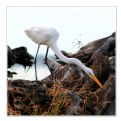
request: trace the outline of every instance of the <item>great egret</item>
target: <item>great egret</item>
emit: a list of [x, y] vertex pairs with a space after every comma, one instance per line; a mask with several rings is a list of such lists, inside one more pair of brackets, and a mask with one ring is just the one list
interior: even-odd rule
[[[53, 28], [46, 26], [33, 26], [35, 27], [31, 27], [25, 30], [26, 35], [34, 42], [37, 44], [38, 44], [38, 49], [39, 51], [39, 46], [42, 45], [46, 45], [48, 47], [47, 52], [49, 48], [49, 47], [53, 50], [60, 60], [66, 63], [71, 63], [75, 64], [81, 68], [83, 70], [84, 70], [85, 73], [89, 75], [89, 77], [91, 77], [101, 88], [103, 87], [101, 83], [98, 80], [91, 69], [87, 67], [79, 60], [75, 58], [68, 58], [62, 54], [63, 53], [59, 50], [57, 45], [56, 42], [59, 36], [59, 34], [57, 30]], [[36, 55], [37, 57], [37, 54]]]

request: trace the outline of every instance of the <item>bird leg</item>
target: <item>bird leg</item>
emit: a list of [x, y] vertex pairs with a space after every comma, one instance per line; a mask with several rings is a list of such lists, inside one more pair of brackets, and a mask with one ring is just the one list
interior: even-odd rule
[[49, 49], [49, 47], [47, 47], [45, 58], [45, 64], [47, 65], [52, 77], [52, 81], [53, 79], [53, 72], [51, 68], [50, 69], [49, 65], [47, 61], [47, 57]]
[[39, 43], [37, 50], [34, 63], [35, 63], [35, 73], [36, 81], [38, 81], [37, 74], [37, 70], [36, 65], [38, 52], [40, 47], [40, 45]]

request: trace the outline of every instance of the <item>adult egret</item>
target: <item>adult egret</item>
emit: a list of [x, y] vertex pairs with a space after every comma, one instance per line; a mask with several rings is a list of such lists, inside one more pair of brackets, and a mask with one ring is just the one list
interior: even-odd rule
[[[38, 52], [40, 45], [45, 45], [47, 46], [47, 50], [46, 57], [48, 52], [49, 47], [53, 50], [60, 60], [66, 63], [71, 63], [75, 64], [81, 68], [83, 70], [84, 70], [85, 73], [89, 75], [89, 77], [91, 77], [101, 88], [103, 87], [101, 83], [98, 80], [91, 69], [87, 67], [79, 60], [75, 58], [69, 58], [63, 55], [61, 51], [59, 50], [57, 45], [56, 42], [59, 36], [59, 34], [57, 30], [53, 28], [46, 26], [33, 26], [35, 27], [31, 27], [25, 30], [26, 35], [34, 42], [39, 45], [38, 46], [37, 52], [38, 54]], [[37, 55], [36, 53], [36, 58], [37, 56]]]

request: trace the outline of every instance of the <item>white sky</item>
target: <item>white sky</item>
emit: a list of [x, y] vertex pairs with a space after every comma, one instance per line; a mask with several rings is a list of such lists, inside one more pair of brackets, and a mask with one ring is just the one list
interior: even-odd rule
[[[84, 45], [91, 41], [110, 35], [112, 32], [116, 31], [116, 7], [7, 7], [7, 44], [12, 48], [13, 48], [21, 46], [26, 46], [28, 49], [29, 53], [35, 55], [37, 47], [37, 45], [26, 36], [24, 32], [25, 28], [30, 26], [37, 25], [45, 24], [49, 26], [51, 26], [58, 30], [60, 34], [59, 38], [57, 42], [60, 50], [65, 50], [69, 52], [75, 52], [77, 51], [77, 47], [73, 48], [73, 41], [76, 41], [76, 38], [80, 38], [80, 33], [81, 35], [81, 41]], [[40, 47], [40, 51], [39, 52], [40, 54], [45, 52], [46, 47]]]

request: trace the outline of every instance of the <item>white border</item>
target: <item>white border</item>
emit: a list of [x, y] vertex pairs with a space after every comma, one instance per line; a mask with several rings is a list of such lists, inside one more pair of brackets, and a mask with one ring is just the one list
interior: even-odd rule
[[112, 0], [10, 0], [12, 1], [8, 0], [3, 0], [1, 1], [3, 6], [117, 6], [117, 4], [119, 0], [114, 0], [116, 1]]
[[[7, 95], [6, 91], [7, 87], [6, 82], [6, 72], [7, 64], [6, 66], [7, 61], [6, 48], [6, 6], [117, 6], [117, 11], [118, 9], [117, 15], [118, 13], [118, 18], [117, 23], [118, 21], [117, 28], [118, 35], [117, 37], [117, 41], [120, 40], [121, 42], [120, 30], [121, 26], [120, 22], [121, 24], [120, 12], [119, 12], [121, 8], [120, 4], [121, 4], [120, 0], [11, 0], [5, 1], [7, 0], [4, 0], [0, 1], [0, 34], [1, 32], [0, 39], [0, 70], [1, 68], [0, 75], [0, 87], [1, 85], [0, 92], [0, 120], [6, 121], [23, 120], [28, 120], [32, 121], [34, 120], [38, 121], [43, 120], [65, 120], [103, 120], [107, 120], [104, 118], [108, 118], [110, 121], [115, 120], [120, 120], [120, 108], [121, 106], [119, 105], [121, 102], [120, 98], [121, 96], [120, 92], [121, 78], [119, 77], [121, 72], [120, 67], [120, 62], [121, 62], [120, 58], [118, 59], [117, 60], [117, 68], [119, 71], [117, 71], [117, 78], [116, 79], [118, 84], [117, 85], [117, 115], [115, 116], [107, 116], [109, 117], [103, 116], [85, 116], [71, 117], [65, 116], [57, 117], [45, 116], [47, 117], [41, 116], [7, 116]], [[120, 43], [118, 44], [117, 45], [117, 57], [119, 52], [119, 56], [121, 51], [119, 50], [121, 47], [120, 48], [121, 43]], [[119, 92], [119, 96], [118, 94]], [[119, 75], [118, 73], [119, 72]]]

